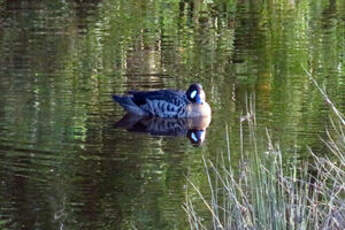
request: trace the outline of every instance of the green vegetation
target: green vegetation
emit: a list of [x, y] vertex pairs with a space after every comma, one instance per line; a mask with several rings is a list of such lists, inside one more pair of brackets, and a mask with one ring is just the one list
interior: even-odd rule
[[196, 192], [208, 209], [211, 217], [212, 229], [273, 229], [277, 230], [310, 229], [345, 229], [345, 223], [345, 119], [325, 93], [307, 71], [307, 73], [320, 91], [331, 108], [334, 116], [331, 120], [331, 127], [327, 132], [327, 140], [322, 140], [331, 154], [321, 157], [309, 149], [313, 157], [312, 164], [298, 161], [297, 157], [288, 165], [284, 165], [283, 158], [286, 154], [276, 145], [272, 141], [267, 130], [267, 147], [261, 146], [256, 138], [256, 125], [254, 113], [254, 105], [250, 106], [250, 112], [242, 122], [247, 122], [250, 130], [249, 141], [254, 147], [248, 152], [244, 151], [244, 155], [239, 165], [241, 166], [238, 171], [231, 166], [231, 148], [228, 144], [227, 154], [221, 154], [219, 160], [215, 163], [204, 158], [204, 162], [210, 190], [209, 201], [191, 180], [190, 183], [194, 189], [188, 193], [185, 209], [188, 215], [191, 229], [211, 229], [205, 220], [205, 216], [201, 216], [196, 208], [193, 193]]
[[[328, 93], [343, 114], [345, 110], [345, 19], [345, 0], [271, 0], [267, 1], [239, 0], [76, 0], [63, 1], [0, 0], [0, 181], [0, 206], [1, 218], [0, 228], [7, 226], [11, 229], [54, 229], [58, 226], [68, 229], [181, 229], [188, 228], [186, 215], [180, 207], [185, 199], [185, 175], [204, 192], [208, 187], [208, 179], [203, 170], [202, 154], [213, 162], [218, 162], [215, 155], [227, 147], [224, 141], [224, 123], [228, 124], [228, 130], [232, 172], [238, 183], [247, 183], [250, 188], [259, 181], [253, 179], [273, 176], [264, 172], [245, 178], [241, 172], [252, 167], [257, 170], [259, 164], [248, 160], [255, 159], [271, 172], [280, 169], [279, 162], [284, 169], [283, 176], [301, 176], [316, 170], [298, 171], [305, 166], [300, 162], [313, 160], [307, 146], [323, 157], [329, 156], [319, 138], [328, 139], [324, 126], [333, 129], [328, 117], [330, 110], [311, 81], [306, 78], [301, 63], [312, 72], [314, 77], [328, 89]], [[204, 146], [195, 148], [182, 138], [151, 137], [114, 129], [113, 125], [123, 114], [122, 109], [114, 105], [110, 95], [133, 89], [185, 88], [193, 80], [203, 84], [214, 113]], [[246, 109], [245, 94], [255, 94], [257, 124], [253, 138], [245, 120], [239, 124], [239, 118]], [[264, 127], [268, 127], [272, 143], [279, 143], [282, 163], [278, 156], [267, 154], [267, 137]], [[201, 217], [208, 218], [203, 206], [193, 203]], [[268, 163], [277, 160], [277, 167]], [[252, 191], [251, 196], [263, 196]], [[286, 195], [279, 191], [274, 191], [280, 196]]]

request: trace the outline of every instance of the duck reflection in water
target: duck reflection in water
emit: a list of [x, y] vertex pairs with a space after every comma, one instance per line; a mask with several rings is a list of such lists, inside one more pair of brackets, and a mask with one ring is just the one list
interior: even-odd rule
[[123, 128], [131, 132], [147, 133], [154, 136], [184, 136], [188, 138], [193, 145], [197, 146], [201, 145], [204, 141], [206, 136], [206, 129], [209, 125], [211, 120], [210, 116], [205, 117], [183, 118], [166, 118], [154, 117], [140, 116], [129, 113], [127, 113], [124, 117], [115, 124], [115, 128]]

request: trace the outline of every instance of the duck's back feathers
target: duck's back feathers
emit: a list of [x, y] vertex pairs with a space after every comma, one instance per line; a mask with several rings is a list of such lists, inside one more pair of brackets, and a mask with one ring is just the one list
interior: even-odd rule
[[188, 103], [188, 99], [186, 97], [184, 92], [183, 91], [171, 90], [160, 90], [156, 91], [149, 91], [145, 92], [141, 91], [130, 91], [127, 93], [133, 96], [133, 102], [139, 106], [146, 104], [148, 99], [149, 100], [154, 101], [154, 100], [163, 102], [173, 104], [177, 106]]

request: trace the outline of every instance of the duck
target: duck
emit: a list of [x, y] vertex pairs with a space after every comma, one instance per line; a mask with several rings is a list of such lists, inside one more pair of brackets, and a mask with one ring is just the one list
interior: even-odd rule
[[206, 96], [201, 84], [197, 83], [192, 83], [186, 91], [169, 89], [152, 91], [129, 91], [127, 95], [121, 96], [117, 95], [113, 95], [114, 101], [120, 104], [128, 113], [135, 114], [139, 116], [143, 116], [167, 118], [187, 118], [211, 116], [211, 109], [209, 105], [206, 101]]

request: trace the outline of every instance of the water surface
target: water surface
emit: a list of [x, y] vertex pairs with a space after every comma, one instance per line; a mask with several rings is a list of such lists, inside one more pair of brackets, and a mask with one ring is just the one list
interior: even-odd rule
[[[0, 1], [0, 195], [0, 223], [2, 229], [188, 229], [186, 215], [181, 207], [184, 202], [188, 178], [202, 187], [208, 187], [201, 160], [203, 155], [212, 159], [226, 150], [225, 131], [228, 127], [235, 167], [241, 156], [241, 116], [245, 114], [248, 98], [254, 98], [258, 131], [257, 136], [264, 144], [266, 127], [274, 140], [280, 143], [286, 163], [293, 158], [310, 159], [306, 145], [321, 154], [327, 154], [319, 138], [325, 136], [324, 128], [329, 126], [329, 108], [303, 70], [302, 65], [311, 72], [318, 82], [326, 87], [330, 96], [344, 113], [345, 107], [344, 59], [345, 55], [345, 5], [343, 1], [330, 1], [287, 0], [258, 3], [254, 1], [183, 1], [117, 1], [113, 0], [95, 1]], [[207, 129], [205, 142], [198, 148], [182, 135], [176, 137], [130, 132], [115, 125], [125, 114], [121, 107], [113, 103], [111, 95], [124, 93], [129, 90], [152, 90], [166, 88], [186, 89], [191, 82], [200, 82], [205, 88], [207, 99], [213, 110], [212, 122]], [[244, 127], [244, 135], [249, 131]]]

